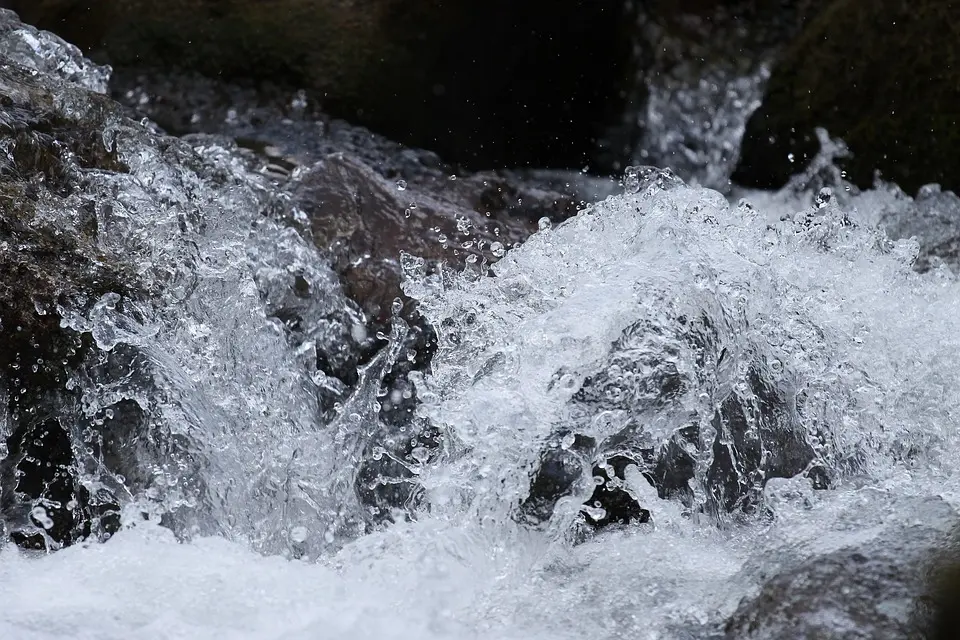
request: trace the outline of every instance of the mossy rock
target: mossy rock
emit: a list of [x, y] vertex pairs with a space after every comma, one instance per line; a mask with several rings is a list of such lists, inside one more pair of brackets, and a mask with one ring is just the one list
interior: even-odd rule
[[175, 0], [102, 0], [94, 5], [80, 0], [13, 0], [25, 21], [55, 32], [96, 58], [118, 68], [147, 67], [196, 71], [212, 77], [265, 81], [306, 89], [327, 113], [367, 127], [405, 144], [433, 150], [450, 161], [476, 169], [535, 165], [579, 169], [589, 161], [597, 137], [619, 111], [631, 56], [630, 27], [620, 0], [602, 0], [586, 3], [576, 0], [460, 0], [440, 3], [435, 0]]
[[793, 174], [800, 172], [819, 150], [814, 128], [821, 127], [847, 143], [854, 155], [843, 163], [848, 179], [863, 188], [872, 185], [876, 171], [910, 193], [927, 183], [938, 182], [951, 190], [960, 187], [960, 157], [956, 152], [960, 139], [957, 117], [960, 90], [960, 3], [943, 0], [878, 0], [871, 2], [836, 0], [808, 25], [775, 66], [764, 102], [750, 120], [742, 146], [740, 162], [733, 180], [747, 187], [778, 188]]

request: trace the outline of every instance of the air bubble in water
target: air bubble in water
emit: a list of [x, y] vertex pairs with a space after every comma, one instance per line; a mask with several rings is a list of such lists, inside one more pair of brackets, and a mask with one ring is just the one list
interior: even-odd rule
[[584, 505], [581, 509], [592, 519], [596, 521], [603, 520], [607, 514], [606, 510], [601, 507], [597, 506]]

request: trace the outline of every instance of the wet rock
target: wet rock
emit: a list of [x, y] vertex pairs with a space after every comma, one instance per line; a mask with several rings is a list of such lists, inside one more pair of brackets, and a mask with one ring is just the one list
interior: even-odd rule
[[941, 264], [949, 265], [956, 272], [960, 267], [960, 199], [953, 191], [942, 191], [939, 185], [933, 184], [922, 187], [914, 200], [910, 199], [896, 187], [892, 186], [894, 202], [881, 211], [878, 222], [886, 231], [891, 240], [915, 238], [919, 244], [919, 253], [913, 268], [923, 273]]
[[412, 418], [418, 400], [409, 374], [426, 371], [436, 347], [434, 330], [421, 319], [414, 304], [400, 291], [404, 253], [428, 272], [469, 268], [479, 273], [539, 227], [542, 218], [557, 223], [575, 214], [583, 205], [621, 190], [616, 181], [591, 177], [578, 172], [536, 170], [469, 173], [458, 171], [434, 153], [408, 147], [322, 113], [305, 94], [248, 88], [189, 75], [136, 74], [122, 75], [114, 86], [117, 97], [131, 108], [172, 130], [228, 136], [257, 155], [282, 194], [281, 215], [331, 257], [345, 292], [362, 307], [368, 320], [353, 361], [343, 361], [339, 368], [321, 360], [321, 370], [340, 380], [378, 353], [396, 318], [395, 300], [400, 299], [399, 317], [409, 326], [399, 360], [388, 367], [379, 398], [381, 426], [367, 449], [358, 478], [358, 491], [376, 519], [389, 518], [394, 511], [411, 511], [418, 495], [415, 470], [431, 458], [438, 441], [430, 426]]
[[[645, 522], [656, 508], [626, 486], [626, 468], [632, 465], [660, 499], [677, 499], [689, 509], [702, 511], [718, 519], [747, 516], [762, 511], [764, 486], [771, 478], [792, 478], [810, 470], [816, 457], [800, 415], [804, 396], [786, 386], [764, 358], [758, 358], [731, 379], [727, 349], [716, 344], [711, 321], [691, 322], [684, 317], [672, 328], [659, 322], [641, 321], [629, 326], [612, 346], [603, 367], [587, 376], [570, 403], [575, 420], [588, 424], [600, 417], [622, 426], [616, 434], [601, 441], [578, 434], [560, 438], [546, 450], [532, 479], [530, 495], [520, 507], [521, 516], [532, 523], [548, 520], [558, 499], [577, 490], [585, 469], [591, 468], [595, 491], [584, 503], [583, 519], [595, 529], [614, 523]], [[690, 410], [686, 395], [690, 388], [718, 388], [711, 403], [717, 408], [710, 414]], [[684, 360], [695, 363], [695, 373], [684, 369]], [[559, 443], [571, 440], [576, 443], [565, 448]], [[828, 480], [816, 478], [819, 489]]]
[[[249, 256], [267, 313], [283, 320], [300, 313], [298, 328], [318, 358], [337, 363], [341, 350], [357, 347], [349, 339], [352, 325], [364, 323], [363, 315], [343, 297], [336, 277], [310, 244], [283, 236], [288, 231], [255, 218], [275, 209], [268, 189], [249, 177], [244, 162], [257, 162], [203, 137], [188, 143], [159, 135], [153, 124], [129, 120], [123, 107], [99, 92], [108, 71], [91, 66], [76, 49], [49, 34], [24, 26], [9, 11], [0, 11], [0, 328], [0, 517], [7, 534], [25, 546], [53, 549], [88, 537], [107, 538], [119, 525], [118, 507], [135, 496], [159, 501], [162, 510], [178, 503], [202, 508], [204, 495], [213, 490], [195, 474], [204, 455], [193, 436], [176, 430], [162, 408], [178, 401], [162, 385], [162, 366], [141, 340], [166, 303], [184, 307], [201, 280], [194, 267], [209, 213], [221, 205], [248, 212], [263, 234], [277, 234], [272, 263]], [[301, 281], [308, 285], [296, 295], [284, 295]], [[153, 245], [150, 239], [164, 236], [169, 242]], [[138, 224], [149, 219], [149, 234]]]
[[323, 101], [324, 110], [411, 145], [432, 149], [451, 162], [482, 168], [532, 165], [579, 169], [590, 160], [598, 133], [620, 112], [622, 86], [630, 63], [630, 31], [622, 2], [611, 0], [587, 3], [572, 0], [516, 3], [508, 0], [463, 0], [446, 3], [388, 0], [360, 4], [327, 0], [239, 1], [227, 5], [215, 0], [169, 2], [161, 6], [147, 0], [106, 0], [94, 6], [78, 0], [22, 0], [12, 3], [26, 21], [54, 31], [118, 68], [145, 67], [193, 70], [211, 77], [242, 78], [302, 88]]
[[872, 186], [875, 170], [910, 193], [933, 180], [947, 189], [957, 189], [955, 105], [959, 97], [953, 63], [958, 51], [954, 39], [928, 37], [960, 19], [959, 6], [936, 0], [907, 4], [891, 0], [870, 3], [836, 0], [802, 31], [775, 66], [762, 104], [749, 121], [734, 181], [749, 187], [777, 188], [805, 166], [817, 153], [816, 126], [847, 142], [853, 155], [842, 163], [850, 181], [863, 188]]
[[371, 442], [359, 480], [360, 492], [377, 518], [386, 517], [393, 509], [411, 509], [417, 491], [413, 471], [430, 459], [439, 442], [427, 423], [411, 422], [417, 394], [409, 378], [410, 372], [426, 370], [436, 346], [434, 330], [421, 320], [415, 307], [400, 289], [405, 259], [424, 265], [428, 273], [467, 268], [481, 272], [508, 248], [525, 240], [537, 227], [540, 218], [564, 219], [575, 213], [579, 204], [571, 196], [538, 186], [537, 180], [524, 180], [513, 174], [442, 175], [437, 171], [412, 171], [410, 166], [399, 170], [409, 178], [387, 179], [356, 155], [343, 152], [329, 154], [308, 168], [297, 172], [287, 185], [291, 218], [305, 220], [315, 244], [331, 257], [346, 294], [359, 303], [370, 320], [369, 335], [385, 335], [397, 312], [412, 326], [401, 359], [390, 368], [381, 391], [381, 418], [386, 424]]
[[[2, 433], [4, 457], [0, 463], [0, 510], [12, 536], [23, 545], [38, 547], [65, 545], [92, 534], [103, 535], [115, 529], [116, 523], [97, 523], [89, 490], [80, 483], [74, 460], [70, 435], [75, 424], [63, 411], [67, 370], [78, 365], [91, 342], [61, 327], [55, 305], [99, 296], [109, 291], [126, 292], [137, 279], [129, 265], [109, 262], [95, 244], [96, 218], [93, 208], [76, 210], [77, 218], [62, 225], [45, 217], [48, 203], [73, 196], [82, 171], [125, 171], [125, 167], [103, 141], [101, 132], [110, 99], [79, 88], [77, 73], [92, 69], [75, 48], [19, 23], [11, 12], [0, 11], [0, 56], [6, 64], [0, 70], [0, 129], [3, 139], [0, 149], [0, 329], [4, 346], [0, 351], [0, 379], [4, 383], [2, 410], [7, 416], [7, 428]], [[85, 123], [65, 112], [64, 107], [84, 107], [91, 120]], [[102, 72], [94, 68], [87, 84], [99, 89]], [[54, 51], [58, 64], [39, 54]], [[79, 96], [82, 106], [70, 103]]]
[[940, 616], [941, 635], [930, 635], [938, 607], [942, 612], [945, 593], [939, 585], [944, 568], [955, 562], [956, 548], [950, 529], [955, 523], [955, 514], [942, 503], [936, 513], [918, 519], [922, 524], [887, 527], [879, 536], [827, 553], [823, 553], [782, 570], [763, 585], [756, 596], [745, 599], [727, 623], [724, 637], [730, 640], [761, 638], [767, 640], [839, 637], [855, 639], [887, 639], [943, 637], [944, 629], [950, 629], [949, 613]]
[[460, 171], [432, 151], [411, 148], [360, 127], [329, 117], [302, 93], [253, 89], [191, 75], [145, 73], [121, 74], [113, 90], [119, 100], [172, 132], [225, 135], [259, 155], [271, 176], [285, 192], [287, 218], [311, 231], [315, 244], [331, 252], [346, 289], [376, 321], [370, 332], [385, 331], [394, 297], [401, 296], [399, 256], [403, 253], [461, 269], [473, 258], [494, 262], [502, 251], [527, 238], [545, 217], [555, 224], [575, 214], [584, 205], [620, 191], [614, 180], [594, 178], [578, 172], [539, 170], [504, 170], [473, 173]]

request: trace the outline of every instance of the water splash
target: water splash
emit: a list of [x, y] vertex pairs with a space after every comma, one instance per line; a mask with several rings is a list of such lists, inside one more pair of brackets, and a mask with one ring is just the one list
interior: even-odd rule
[[[87, 348], [61, 395], [76, 392], [76, 406], [63, 401], [85, 485], [124, 498], [126, 526], [106, 545], [77, 545], [42, 559], [8, 546], [0, 554], [0, 637], [74, 638], [80, 629], [98, 637], [230, 636], [240, 638], [377, 637], [500, 638], [718, 637], [725, 621], [773, 575], [847, 548], [882, 557], [910, 526], [952, 527], [960, 494], [955, 468], [960, 296], [950, 274], [913, 272], [917, 243], [891, 241], [872, 222], [908, 211], [916, 203], [887, 189], [835, 197], [834, 183], [729, 204], [716, 192], [687, 186], [670, 174], [638, 166], [625, 177], [627, 193], [609, 198], [560, 225], [547, 225], [492, 267], [473, 263], [463, 272], [426, 272], [424, 260], [404, 256], [407, 289], [439, 333], [432, 371], [415, 376], [423, 415], [439, 433], [437, 454], [425, 453], [407, 470], [422, 483], [424, 500], [391, 527], [371, 532], [356, 495], [357, 479], [377, 422], [379, 378], [402, 346], [403, 324], [396, 322], [391, 348], [363, 368], [354, 393], [320, 365], [362, 341], [361, 315], [343, 299], [323, 258], [300, 232], [275, 216], [281, 196], [229, 142], [205, 136], [177, 142], [115, 117], [102, 138], [127, 170], [90, 170], [68, 163], [67, 179], [84, 179], [89, 189], [42, 202], [30, 220], [54, 235], [85, 238], [105, 261], [120, 263], [127, 285], [86, 299], [32, 300], [38, 314], [60, 314], [65, 328], [87, 337]], [[635, 457], [616, 482], [651, 514], [650, 521], [583, 536], [569, 536], [594, 485], [590, 465], [626, 453]], [[537, 527], [518, 517], [546, 450], [577, 451], [578, 437], [591, 443], [574, 480]], [[687, 491], [668, 492], [657, 468], [663, 461]], [[0, 396], [0, 435], [11, 432], [11, 397]], [[94, 99], [63, 84], [68, 112]], [[809, 594], [785, 593], [786, 604], [802, 606]], [[689, 475], [678, 473], [681, 453], [691, 462]], [[42, 529], [50, 514], [46, 510], [32, 515]]]
[[[916, 396], [941, 395], [957, 376], [934, 364], [958, 348], [949, 311], [957, 304], [941, 284], [920, 279], [909, 269], [918, 249], [913, 241], [892, 242], [828, 199], [772, 223], [749, 206], [732, 207], [717, 193], [677, 185], [675, 178], [667, 177], [623, 197], [611, 198], [554, 229], [541, 231], [493, 267], [495, 278], [412, 275], [407, 287], [439, 331], [439, 349], [431, 375], [423, 381], [424, 416], [447, 427], [457, 444], [451, 455], [461, 467], [459, 480], [424, 478], [429, 489], [502, 520], [529, 494], [530, 475], [545, 444], [570, 428], [601, 443], [633, 438], [656, 451], [668, 447], [672, 436], [692, 420], [697, 432], [690, 490], [702, 510], [731, 491], [760, 495], [768, 478], [807, 470], [813, 483], [822, 472], [834, 482], [864, 474], [876, 480], [892, 472], [891, 463], [912, 469], [939, 467], [945, 442], [956, 442], [941, 403], [921, 400]], [[764, 425], [762, 415], [781, 410], [789, 412], [785, 422]], [[733, 399], [745, 408], [738, 428], [727, 404]], [[943, 336], [935, 341], [915, 338], [920, 328]], [[930, 297], [945, 296], [935, 305], [937, 320], [931, 319]], [[762, 460], [750, 467], [746, 447]], [[724, 465], [718, 458], [730, 445], [733, 449]]]
[[746, 74], [739, 70], [712, 69], [697, 73], [687, 72], [674, 77], [670, 75], [655, 76], [647, 82], [649, 94], [642, 120], [644, 133], [634, 157], [646, 164], [670, 167], [692, 184], [725, 191], [729, 188], [729, 180], [738, 162], [740, 144], [750, 115], [759, 107], [770, 72], [765, 64]]
[[66, 42], [54, 34], [20, 23], [13, 12], [0, 7], [0, 46], [3, 56], [10, 61], [40, 73], [48, 73], [98, 93], [106, 93], [111, 71], [109, 66], [96, 65], [84, 57], [78, 47]]

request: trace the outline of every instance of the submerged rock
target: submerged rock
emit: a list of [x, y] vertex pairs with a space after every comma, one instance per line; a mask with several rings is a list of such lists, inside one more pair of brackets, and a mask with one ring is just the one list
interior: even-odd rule
[[[682, 316], [674, 324], [642, 321], [629, 325], [613, 345], [602, 368], [587, 376], [571, 401], [571, 414], [585, 429], [601, 416], [605, 422], [623, 425], [617, 433], [600, 442], [578, 434], [563, 436], [558, 441], [574, 440], [575, 444], [547, 449], [532, 480], [530, 494], [519, 510], [525, 519], [540, 522], [551, 518], [554, 502], [573, 491], [589, 463], [596, 489], [584, 504], [583, 516], [590, 526], [646, 521], [653, 506], [626, 485], [626, 468], [632, 465], [660, 499], [674, 499], [724, 520], [730, 514], [754, 514], [763, 507], [763, 487], [771, 478], [789, 478], [816, 470], [811, 465], [816, 458], [806, 427], [801, 422], [803, 395], [776, 382], [783, 374], [762, 357], [733, 377], [728, 369], [726, 349], [717, 345], [718, 336], [708, 320], [693, 322]], [[714, 401], [715, 409], [709, 419], [690, 408], [686, 395], [691, 388], [721, 388]], [[695, 362], [695, 370], [684, 370], [684, 362]], [[817, 476], [813, 484], [822, 489], [824, 479]], [[697, 504], [696, 495], [706, 499]]]
[[[61, 221], [48, 217], [49, 206], [75, 198], [82, 172], [123, 172], [127, 170], [114, 151], [105, 145], [102, 135], [111, 100], [81, 88], [83, 84], [102, 91], [105, 72], [83, 60], [78, 51], [58, 39], [20, 24], [12, 13], [0, 9], [0, 89], [4, 97], [0, 104], [0, 195], [0, 339], [4, 345], [0, 350], [0, 414], [0, 514], [14, 540], [31, 547], [68, 544], [91, 534], [105, 535], [116, 528], [117, 518], [102, 521], [89, 489], [82, 484], [75, 462], [71, 436], [76, 425], [64, 409], [76, 401], [65, 387], [71, 369], [79, 365], [93, 342], [61, 327], [55, 305], [96, 299], [110, 291], [125, 293], [139, 281], [132, 265], [110, 259], [95, 242], [98, 222], [95, 202], [63, 212]], [[96, 494], [96, 502], [117, 508], [113, 496]]]
[[865, 3], [854, 0], [836, 0], [802, 31], [775, 66], [762, 104], [748, 124], [734, 181], [747, 187], [778, 188], [814, 158], [818, 149], [815, 128], [822, 127], [848, 144], [853, 155], [842, 163], [850, 181], [863, 188], [873, 185], [875, 170], [911, 194], [931, 180], [950, 190], [960, 186], [956, 162], [957, 130], [954, 107], [960, 98], [956, 73], [957, 44], [953, 39], [929, 37], [960, 18], [960, 6], [939, 0], [904, 3], [894, 0]]
[[945, 570], [956, 562], [955, 512], [940, 500], [928, 500], [915, 524], [884, 526], [882, 533], [833, 551], [816, 554], [809, 559], [784, 568], [765, 583], [755, 597], [746, 598], [727, 622], [724, 637], [729, 640], [752, 639], [777, 640], [837, 637], [866, 640], [939, 638], [955, 637], [943, 634], [955, 631], [946, 608], [955, 604], [944, 585]]

